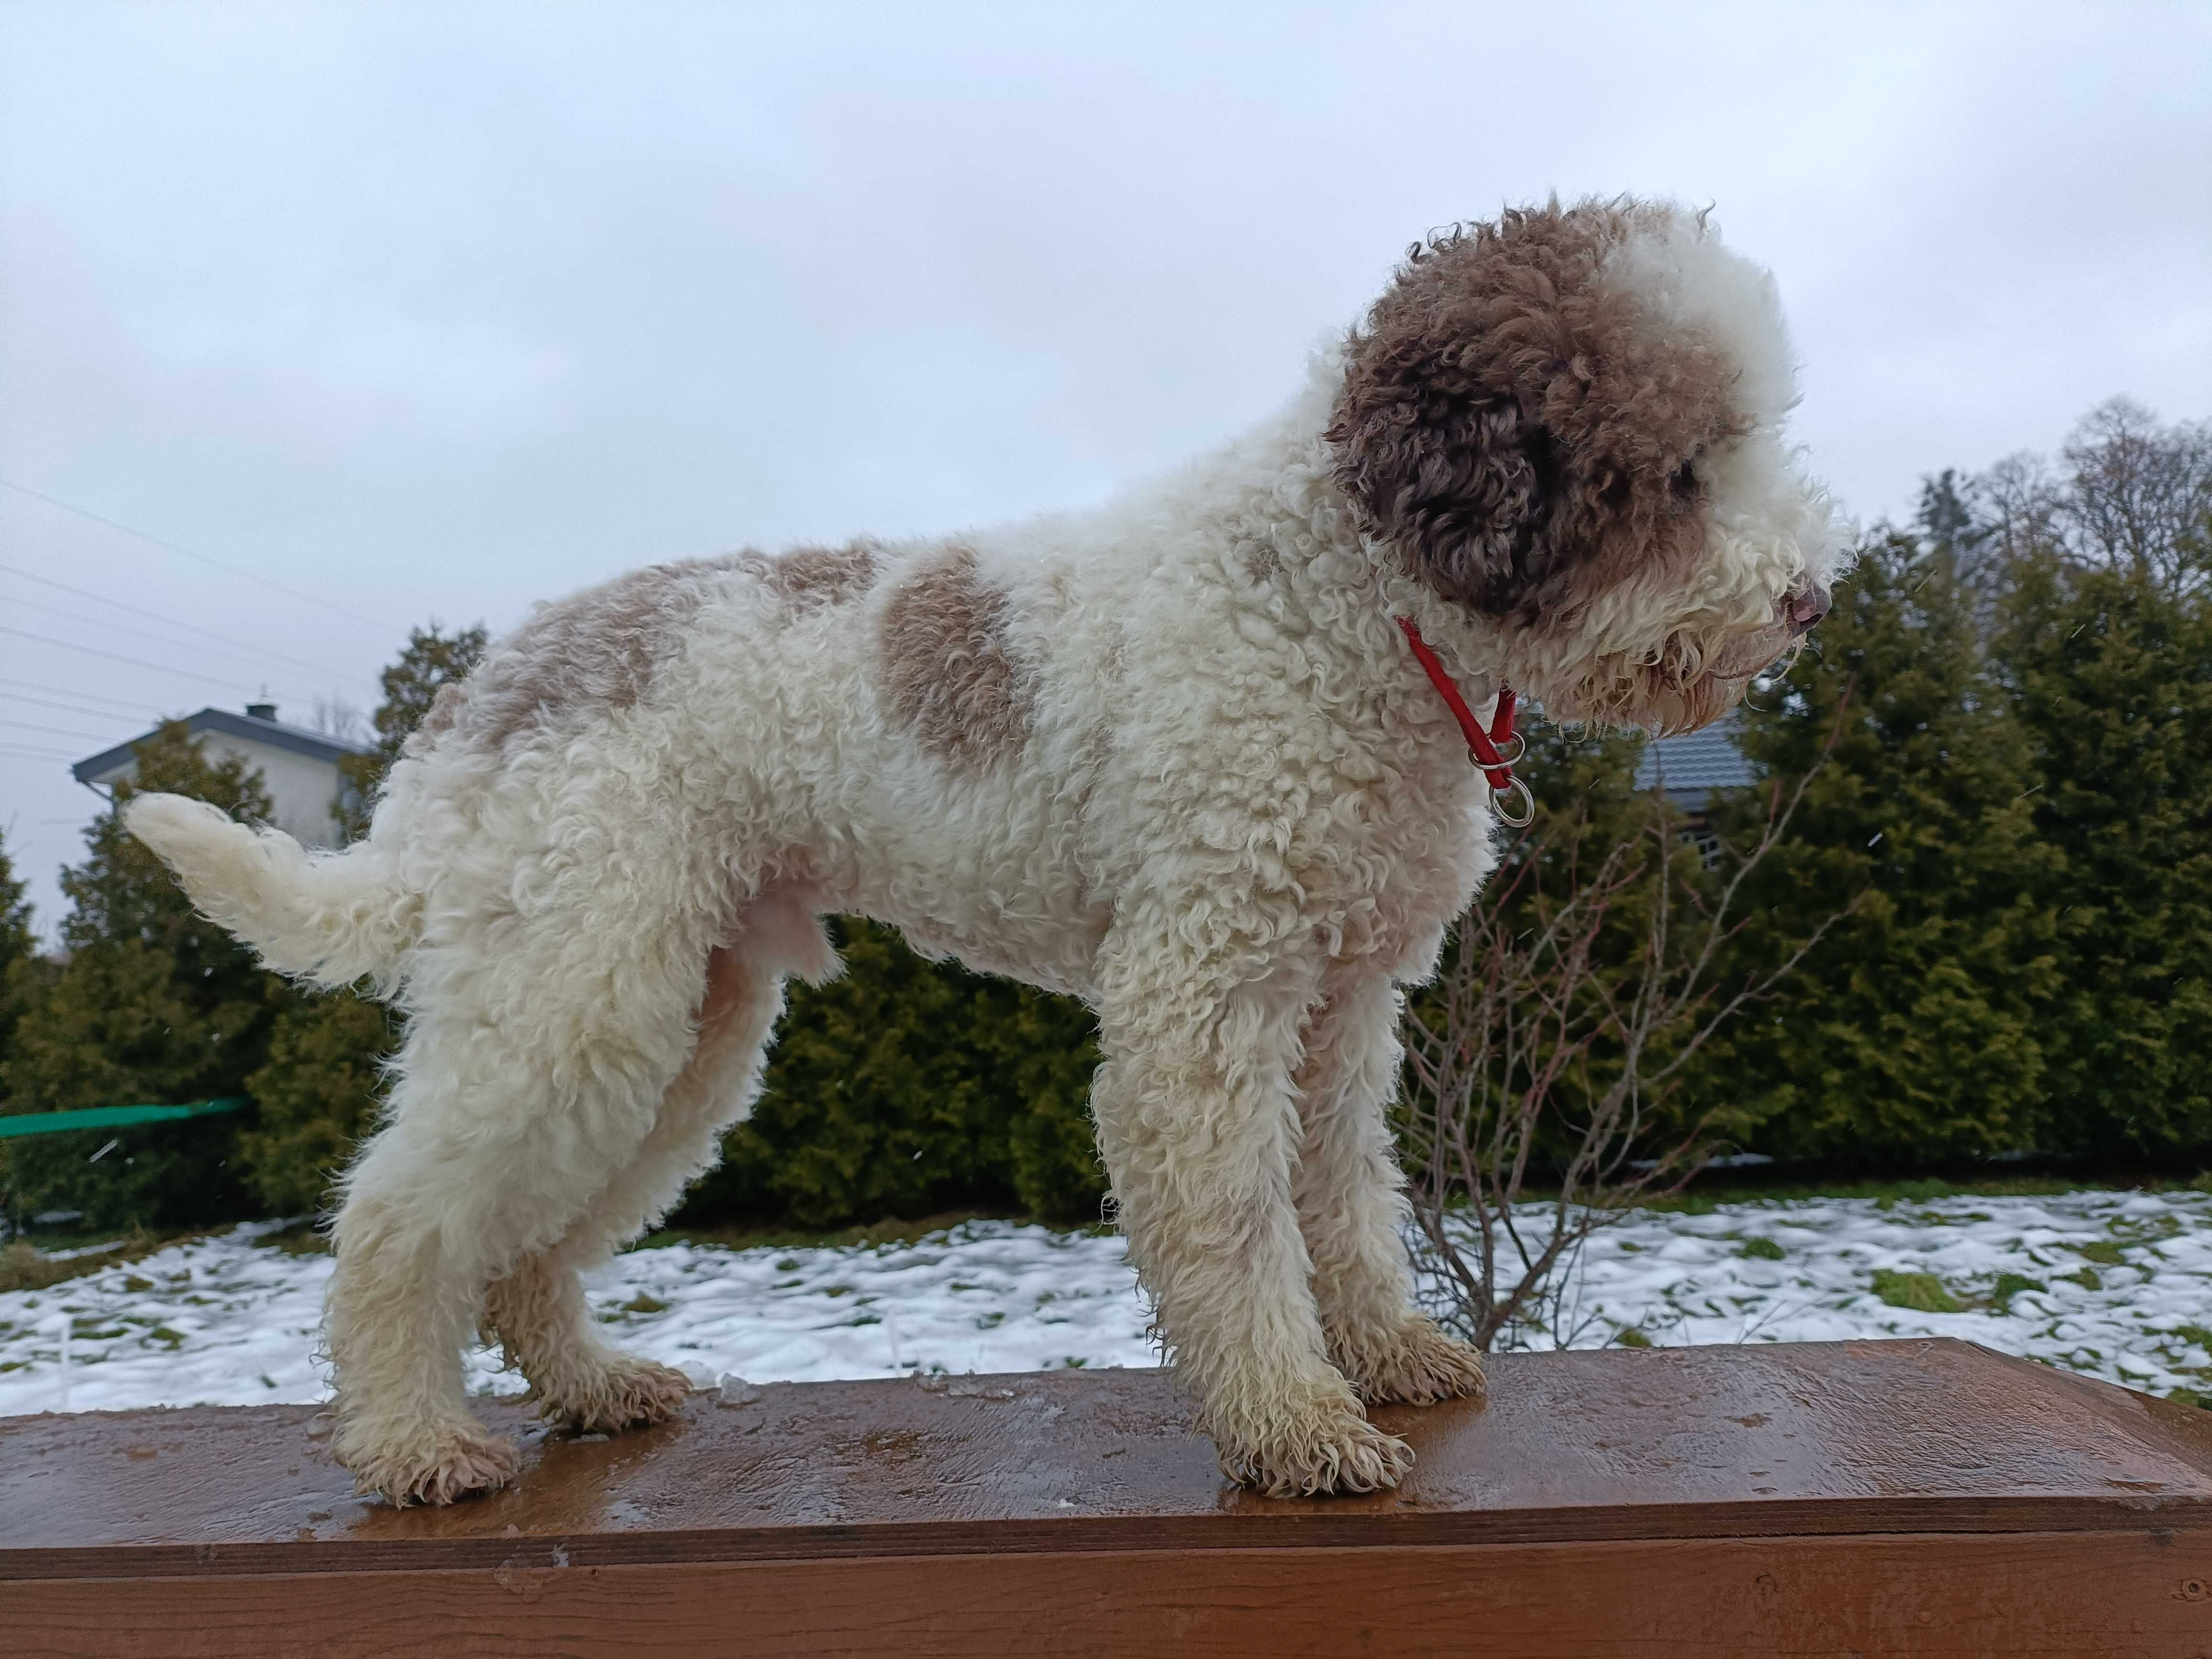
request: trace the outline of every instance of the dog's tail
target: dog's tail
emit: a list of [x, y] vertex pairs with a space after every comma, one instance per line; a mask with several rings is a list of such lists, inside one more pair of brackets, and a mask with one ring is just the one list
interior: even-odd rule
[[200, 913], [252, 947], [272, 969], [335, 988], [368, 975], [387, 985], [397, 979], [401, 959], [418, 932], [419, 904], [398, 879], [391, 860], [368, 842], [337, 853], [311, 853], [280, 830], [248, 828], [210, 805], [173, 794], [149, 793], [132, 798], [123, 809], [123, 825], [168, 865]]

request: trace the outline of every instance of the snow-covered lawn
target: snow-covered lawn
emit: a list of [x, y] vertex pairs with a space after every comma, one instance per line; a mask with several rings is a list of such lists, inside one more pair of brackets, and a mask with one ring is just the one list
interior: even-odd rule
[[[1869, 1199], [1739, 1203], [1699, 1216], [1640, 1212], [1592, 1242], [1558, 1334], [1574, 1346], [1639, 1339], [1658, 1345], [1951, 1334], [2155, 1392], [2212, 1391], [2212, 1195], [2091, 1192], [2044, 1197], [1965, 1197], [1883, 1206]], [[976, 1222], [905, 1245], [736, 1251], [693, 1244], [638, 1250], [621, 1257], [594, 1281], [592, 1304], [623, 1345], [711, 1381], [728, 1372], [760, 1381], [1152, 1364], [1143, 1310], [1119, 1239]], [[326, 1394], [326, 1372], [313, 1355], [328, 1257], [290, 1255], [257, 1241], [267, 1229], [240, 1228], [41, 1291], [0, 1293], [0, 1415], [62, 1406], [61, 1327], [70, 1326], [67, 1405], [75, 1409], [316, 1400]], [[520, 1388], [478, 1354], [470, 1380], [479, 1391]]]

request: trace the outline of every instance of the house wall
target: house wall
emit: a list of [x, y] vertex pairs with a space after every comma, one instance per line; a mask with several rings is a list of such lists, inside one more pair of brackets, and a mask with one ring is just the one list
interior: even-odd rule
[[[285, 749], [210, 730], [196, 734], [196, 741], [211, 762], [235, 756], [260, 773], [272, 802], [271, 823], [308, 847], [325, 848], [339, 845], [343, 836], [334, 812], [342, 782], [335, 763]], [[136, 759], [113, 774], [113, 777], [135, 777]]]

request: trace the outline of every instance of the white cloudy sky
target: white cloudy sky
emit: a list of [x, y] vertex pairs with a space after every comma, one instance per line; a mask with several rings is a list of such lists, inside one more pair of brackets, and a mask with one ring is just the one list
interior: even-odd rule
[[9, 0], [0, 8], [0, 821], [48, 927], [93, 800], [65, 763], [140, 732], [150, 717], [270, 691], [290, 718], [332, 695], [362, 706], [410, 622], [515, 621], [528, 602], [653, 558], [807, 537], [940, 530], [1091, 500], [1237, 429], [1285, 396], [1311, 343], [1352, 318], [1423, 228], [1548, 193], [1650, 191], [1712, 204], [1729, 238], [1776, 270], [1805, 364], [1799, 433], [1848, 504], [1866, 518], [1908, 507], [1922, 472], [2055, 445], [2089, 404], [2124, 391], [2170, 416], [2212, 416], [2212, 14], [2198, 4], [1349, 5], [932, 4], [234, 4]]

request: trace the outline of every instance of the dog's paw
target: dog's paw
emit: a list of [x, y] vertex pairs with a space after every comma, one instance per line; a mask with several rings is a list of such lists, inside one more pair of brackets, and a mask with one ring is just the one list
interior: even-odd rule
[[1323, 1413], [1252, 1444], [1218, 1439], [1222, 1469], [1230, 1478], [1275, 1498], [1368, 1492], [1395, 1487], [1414, 1462], [1414, 1454], [1407, 1443], [1374, 1426], [1352, 1405]]
[[340, 1444], [338, 1460], [353, 1472], [361, 1492], [380, 1493], [398, 1508], [417, 1504], [438, 1506], [496, 1491], [507, 1484], [520, 1469], [520, 1454], [514, 1442], [478, 1431], [445, 1430], [408, 1445]]
[[1331, 1341], [1332, 1356], [1364, 1401], [1370, 1404], [1431, 1405], [1451, 1398], [1480, 1398], [1486, 1389], [1482, 1354], [1472, 1346], [1449, 1336], [1432, 1322], [1421, 1317], [1389, 1331], [1357, 1340], [1343, 1339]]
[[680, 1370], [650, 1361], [624, 1358], [608, 1367], [590, 1387], [574, 1398], [546, 1401], [544, 1414], [581, 1432], [612, 1432], [657, 1424], [678, 1415], [692, 1390], [691, 1382]]

